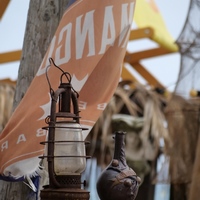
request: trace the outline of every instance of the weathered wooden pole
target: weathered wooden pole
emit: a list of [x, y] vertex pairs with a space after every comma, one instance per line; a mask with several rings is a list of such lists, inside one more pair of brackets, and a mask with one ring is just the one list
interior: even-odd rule
[[[15, 109], [23, 97], [26, 92], [40, 65], [47, 49], [55, 32], [57, 27], [64, 12], [67, 6], [69, 0], [34, 0], [30, 0], [30, 2], [28, 14], [23, 47], [19, 70], [18, 74], [18, 78], [14, 100], [13, 110]], [[22, 182], [10, 182], [0, 181], [0, 200], [35, 200], [37, 195], [31, 195], [31, 190]]]

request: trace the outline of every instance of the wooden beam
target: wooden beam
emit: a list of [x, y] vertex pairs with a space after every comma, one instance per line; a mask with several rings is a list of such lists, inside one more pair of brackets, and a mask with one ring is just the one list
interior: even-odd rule
[[131, 72], [124, 66], [122, 68], [121, 79], [122, 77], [123, 81], [130, 81], [129, 85], [133, 90], [135, 87], [135, 83], [139, 83], [139, 82]]
[[9, 62], [18, 61], [20, 60], [21, 56], [21, 50], [17, 50], [17, 51], [8, 52], [4, 53], [0, 53], [0, 64]]
[[145, 38], [149, 38], [151, 39], [154, 33], [154, 30], [153, 29], [149, 27], [144, 27], [146, 28], [134, 29], [136, 30], [131, 30], [129, 40], [135, 40]]
[[121, 76], [123, 80], [129, 80], [135, 82], [139, 82], [129, 70], [124, 66], [123, 65], [122, 70]]
[[11, 0], [0, 0], [0, 21], [2, 17], [10, 1]]
[[131, 65], [149, 84], [149, 85], [157, 87], [165, 88], [150, 72], [144, 67], [139, 63], [135, 63], [134, 65]]
[[124, 60], [126, 62], [131, 64], [132, 65], [139, 62], [140, 60], [149, 58], [157, 56], [166, 55], [164, 54], [175, 53], [163, 47], [157, 47], [159, 48], [149, 49], [151, 50], [146, 50], [134, 53], [126, 53]]

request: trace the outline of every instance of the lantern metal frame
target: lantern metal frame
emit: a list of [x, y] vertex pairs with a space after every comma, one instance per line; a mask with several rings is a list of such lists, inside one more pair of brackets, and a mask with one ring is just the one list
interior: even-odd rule
[[[41, 192], [41, 196], [42, 200], [50, 199], [49, 193], [51, 190], [51, 196], [55, 198], [61, 197], [60, 199], [68, 197], [67, 199], [85, 199], [85, 200], [89, 199], [89, 192], [85, 191], [86, 190], [81, 189], [81, 185], [85, 183], [85, 180], [82, 184], [81, 179], [81, 174], [73, 175], [56, 175], [54, 167], [54, 158], [78, 157], [87, 159], [91, 156], [72, 156], [66, 155], [54, 156], [55, 143], [82, 143], [87, 144], [90, 142], [82, 141], [55, 141], [55, 129], [60, 128], [76, 129], [89, 130], [86, 128], [79, 128], [75, 127], [67, 126], [67, 123], [71, 122], [78, 123], [80, 118], [79, 114], [78, 99], [78, 94], [73, 88], [71, 84], [71, 75], [67, 72], [65, 72], [55, 64], [52, 58], [49, 58], [50, 62], [62, 72], [60, 79], [60, 85], [58, 89], [54, 92], [52, 88], [46, 70], [46, 75], [48, 82], [50, 90], [51, 98], [51, 108], [50, 115], [44, 121], [49, 125], [42, 128], [48, 130], [48, 140], [40, 143], [43, 145], [48, 145], [47, 151], [47, 155], [41, 156], [42, 159], [47, 158], [48, 165], [49, 181], [49, 185], [43, 188], [46, 188]], [[66, 127], [60, 126], [55, 126], [60, 123], [66, 123]], [[63, 77], [67, 77], [68, 83], [63, 83]], [[71, 113], [71, 106], [73, 106], [73, 113]], [[57, 120], [60, 118], [62, 121]], [[58, 112], [55, 111], [58, 109]], [[68, 120], [71, 119], [71, 121]]]

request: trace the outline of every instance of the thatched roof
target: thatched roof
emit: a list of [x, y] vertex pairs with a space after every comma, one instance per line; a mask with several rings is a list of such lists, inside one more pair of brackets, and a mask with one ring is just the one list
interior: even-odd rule
[[0, 133], [5, 126], [11, 114], [13, 102], [14, 94], [15, 90], [15, 86], [12, 84], [6, 82], [0, 82]]
[[166, 143], [166, 153], [170, 158], [170, 170], [171, 182], [176, 183], [187, 183], [191, 182], [193, 167], [195, 159], [197, 143], [198, 139], [199, 131], [199, 110], [200, 102], [195, 100], [186, 100], [180, 96], [174, 95], [168, 104], [165, 110], [165, 114], [168, 124], [169, 136], [172, 142], [170, 144]]
[[129, 162], [133, 162], [137, 165], [138, 171], [142, 171], [142, 175], [139, 173], [142, 178], [147, 171], [149, 171], [149, 167], [146, 161], [154, 161], [157, 157], [159, 153], [160, 149], [160, 138], [168, 141], [168, 133], [166, 127], [164, 126], [165, 116], [164, 118], [163, 108], [166, 103], [166, 99], [161, 95], [159, 95], [156, 91], [148, 89], [141, 85], [137, 84], [134, 89], [127, 86], [129, 85], [120, 84], [115, 93], [112, 99], [97, 122], [89, 135], [89, 139], [91, 143], [89, 150], [90, 150], [89, 154], [97, 158], [98, 164], [104, 167], [109, 163], [112, 157], [113, 147], [114, 146], [112, 138], [112, 134], [116, 131], [121, 130], [127, 132], [126, 137], [126, 156]]

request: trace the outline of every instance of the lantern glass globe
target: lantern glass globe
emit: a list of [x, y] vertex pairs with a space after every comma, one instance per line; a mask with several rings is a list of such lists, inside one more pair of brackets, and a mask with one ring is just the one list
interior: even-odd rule
[[[83, 140], [82, 130], [80, 124], [76, 123], [60, 123], [56, 125], [60, 127], [59, 128], [55, 128], [55, 143], [54, 156], [69, 156], [67, 157], [55, 157], [54, 160], [54, 168], [56, 175], [80, 175], [85, 169], [86, 168], [85, 147]], [[62, 141], [64, 142], [59, 142]]]

